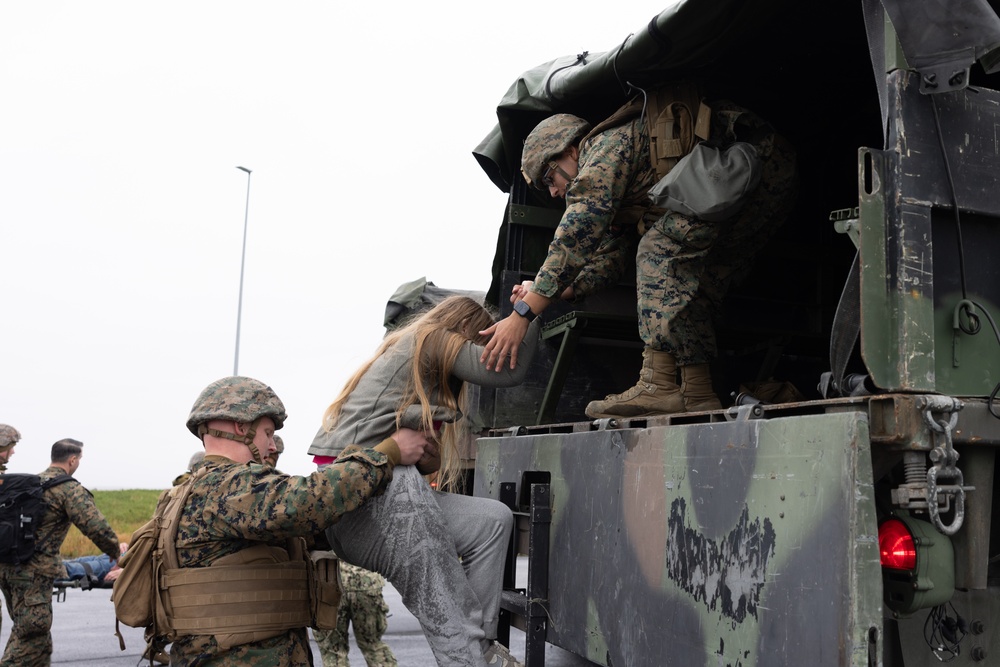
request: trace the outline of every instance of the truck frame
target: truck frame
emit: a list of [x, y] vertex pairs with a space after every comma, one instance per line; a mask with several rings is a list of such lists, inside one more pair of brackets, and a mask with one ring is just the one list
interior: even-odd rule
[[564, 56], [522, 74], [498, 105], [498, 125], [473, 152], [487, 175], [510, 196], [500, 227], [495, 276], [487, 298], [506, 316], [510, 287], [534, 276], [561, 213], [561, 203], [529, 190], [518, 173], [520, 141], [541, 118], [562, 111], [599, 121], [641, 87], [679, 76], [701, 76], [774, 123], [798, 148], [803, 190], [795, 215], [768, 244], [749, 279], [729, 295], [717, 330], [721, 355], [711, 369], [723, 410], [632, 419], [587, 420], [585, 403], [634, 384], [640, 362], [633, 281], [545, 312], [545, 339], [524, 387], [479, 392], [474, 397], [484, 431], [475, 444], [473, 493], [506, 501], [519, 516], [512, 554], [528, 555], [528, 587], [505, 593], [506, 619], [527, 631], [526, 667], [542, 666], [546, 641], [607, 667], [678, 665], [875, 665], [992, 664], [1000, 655], [1000, 513], [996, 517], [996, 450], [1000, 443], [1000, 333], [993, 318], [1000, 300], [998, 177], [1000, 173], [1000, 94], [995, 76], [1000, 26], [995, 7], [984, 1], [866, 0], [849, 6], [764, 0], [681, 1], [673, 3], [634, 35], [605, 53]]

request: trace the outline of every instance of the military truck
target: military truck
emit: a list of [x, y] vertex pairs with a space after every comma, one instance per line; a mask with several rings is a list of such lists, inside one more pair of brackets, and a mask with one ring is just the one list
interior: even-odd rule
[[607, 50], [564, 55], [519, 75], [497, 106], [498, 124], [473, 152], [483, 171], [509, 198], [501, 220], [490, 300], [507, 316], [511, 287], [534, 276], [561, 215], [562, 201], [529, 189], [518, 171], [522, 140], [539, 121], [555, 112], [571, 112], [596, 124], [633, 95], [663, 82], [692, 76], [767, 119], [796, 146], [803, 187], [794, 213], [763, 249], [750, 276], [728, 295], [717, 329], [720, 354], [711, 371], [723, 410], [632, 419], [587, 419], [586, 402], [634, 385], [640, 363], [633, 278], [588, 299], [547, 308], [541, 350], [523, 387], [479, 393], [475, 401], [487, 431], [476, 441], [474, 494], [504, 499], [519, 515], [515, 551], [528, 555], [527, 585], [505, 591], [504, 612], [527, 633], [527, 667], [542, 665], [546, 641], [605, 666], [716, 665], [734, 666], [1000, 664], [1000, 515], [996, 516], [995, 448], [1000, 444], [1000, 338], [995, 319], [1000, 298], [998, 177], [1000, 173], [1000, 25], [995, 4], [980, 0], [863, 0], [859, 3], [770, 0], [677, 0]]

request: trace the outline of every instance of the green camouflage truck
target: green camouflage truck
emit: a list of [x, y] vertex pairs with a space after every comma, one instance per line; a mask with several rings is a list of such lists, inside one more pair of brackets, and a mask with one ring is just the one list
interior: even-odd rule
[[[739, 666], [1000, 664], [1000, 515], [995, 519], [995, 451], [1000, 442], [1000, 337], [995, 320], [1000, 302], [1000, 91], [1000, 25], [996, 3], [983, 0], [864, 0], [850, 3], [773, 0], [678, 0], [607, 51], [564, 55], [520, 75], [497, 105], [498, 124], [473, 152], [480, 167], [510, 198], [501, 220], [490, 300], [507, 316], [511, 286], [534, 277], [561, 214], [562, 201], [529, 189], [519, 174], [520, 145], [533, 126], [553, 112], [568, 112], [598, 122], [630, 97], [629, 86], [646, 87], [694, 74], [772, 122], [797, 147], [802, 183], [797, 209], [760, 255], [750, 276], [729, 294], [717, 330], [720, 354], [711, 371], [723, 410], [625, 420], [587, 420], [585, 403], [634, 384], [640, 362], [633, 278], [582, 301], [546, 309], [542, 348], [524, 386], [475, 396], [485, 433], [476, 442], [473, 493], [508, 501], [519, 514], [516, 551], [528, 555], [527, 588], [505, 592], [505, 612], [526, 631], [527, 667], [542, 665], [545, 641], [608, 667], [679, 665]], [[569, 12], [567, 20], [600, 20]]]

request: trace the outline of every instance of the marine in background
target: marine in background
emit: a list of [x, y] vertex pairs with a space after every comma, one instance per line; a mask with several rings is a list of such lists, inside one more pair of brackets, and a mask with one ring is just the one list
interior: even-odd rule
[[279, 458], [284, 451], [284, 446], [282, 438], [276, 435], [274, 437], [275, 449], [272, 453], [265, 457], [265, 461], [273, 468], [277, 468], [277, 463]]
[[353, 627], [354, 637], [368, 667], [396, 667], [397, 661], [390, 647], [382, 639], [387, 627], [388, 608], [383, 595], [385, 580], [383, 576], [340, 560], [340, 574], [343, 591], [335, 630], [313, 632], [321, 654], [324, 667], [349, 667], [349, 627]]
[[[53, 645], [51, 633], [54, 581], [65, 573], [60, 555], [60, 549], [72, 523], [110, 559], [117, 559], [121, 553], [117, 535], [95, 504], [91, 493], [74, 479], [43, 491], [47, 508], [36, 533], [38, 537], [34, 554], [30, 560], [21, 564], [0, 564], [0, 585], [13, 626], [2, 658], [0, 667], [46, 667], [50, 665]], [[62, 439], [52, 445], [50, 466], [39, 475], [43, 481], [63, 475], [73, 475], [78, 470], [82, 457], [83, 442], [72, 439]]]
[[14, 451], [15, 446], [21, 437], [19, 432], [14, 427], [4, 424], [0, 424], [0, 474], [6, 471], [7, 464]]
[[183, 483], [189, 478], [196, 467], [199, 464], [205, 459], [205, 452], [201, 450], [194, 453], [189, 460], [187, 470], [176, 477], [172, 483], [172, 486], [177, 486]]
[[[0, 474], [4, 474], [8, 462], [14, 451], [15, 446], [21, 437], [19, 432], [12, 426], [5, 424], [0, 424]], [[0, 622], [2, 622], [2, 617], [0, 617]]]

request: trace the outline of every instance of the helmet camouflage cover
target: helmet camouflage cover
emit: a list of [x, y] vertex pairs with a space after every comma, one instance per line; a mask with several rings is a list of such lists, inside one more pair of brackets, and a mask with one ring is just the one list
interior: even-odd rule
[[284, 449], [283, 441], [280, 436], [275, 435], [273, 439], [275, 444], [276, 449], [276, 453], [279, 454], [283, 453]]
[[586, 135], [591, 129], [590, 123], [580, 117], [569, 114], [555, 114], [539, 123], [531, 132], [525, 140], [522, 152], [521, 165], [522, 174], [529, 185], [544, 189], [541, 180], [549, 162]]
[[230, 376], [213, 382], [203, 390], [193, 406], [187, 422], [188, 429], [199, 438], [199, 425], [218, 419], [251, 424], [265, 415], [274, 421], [275, 429], [280, 429], [287, 416], [282, 402], [270, 387], [255, 379], [239, 376]]
[[21, 437], [20, 433], [13, 427], [5, 424], [0, 424], [0, 452], [5, 451], [17, 443]]

